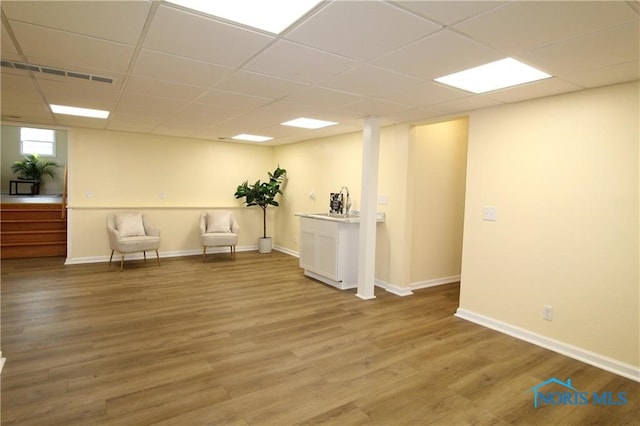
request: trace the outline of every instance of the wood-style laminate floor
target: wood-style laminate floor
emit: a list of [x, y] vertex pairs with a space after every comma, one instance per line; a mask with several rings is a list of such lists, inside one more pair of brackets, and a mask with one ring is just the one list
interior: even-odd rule
[[[1, 378], [1, 424], [76, 425], [204, 425], [292, 425], [296, 424], [367, 425], [634, 424], [640, 423], [640, 384], [454, 317], [460, 291], [457, 283], [418, 291], [404, 298], [376, 289], [377, 299], [363, 302], [353, 291], [338, 291], [303, 276], [295, 258], [279, 253], [239, 252], [234, 262], [225, 254], [209, 255], [204, 264], [199, 256], [163, 259], [161, 268], [153, 261], [128, 260], [122, 273], [116, 264], [64, 265], [61, 258], [2, 260], [2, 337], [0, 350], [7, 359]], [[625, 391], [626, 405], [533, 406], [532, 387], [554, 376], [563, 381], [571, 377], [573, 387], [586, 392], [611, 392], [614, 398]], [[545, 390], [563, 392], [556, 384]]]

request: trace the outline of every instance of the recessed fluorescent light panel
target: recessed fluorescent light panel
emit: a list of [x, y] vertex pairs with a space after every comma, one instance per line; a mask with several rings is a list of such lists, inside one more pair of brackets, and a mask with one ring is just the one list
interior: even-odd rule
[[516, 60], [512, 58], [508, 58], [490, 63], [435, 79], [435, 81], [464, 90], [478, 94], [531, 82], [551, 77], [552, 76]]
[[281, 123], [281, 125], [310, 129], [317, 129], [334, 125], [339, 124], [336, 122], [326, 121], [301, 117], [296, 119]]
[[279, 34], [317, 5], [321, 0], [202, 0], [165, 0], [171, 3], [191, 9], [273, 33]]
[[109, 111], [68, 106], [57, 105], [51, 104], [50, 107], [53, 112], [59, 114], [71, 115], [78, 116], [95, 118], [106, 119], [110, 115]]
[[256, 142], [263, 142], [268, 141], [274, 139], [271, 137], [263, 136], [247, 134], [240, 134], [236, 135], [231, 138], [235, 140], [240, 140]]

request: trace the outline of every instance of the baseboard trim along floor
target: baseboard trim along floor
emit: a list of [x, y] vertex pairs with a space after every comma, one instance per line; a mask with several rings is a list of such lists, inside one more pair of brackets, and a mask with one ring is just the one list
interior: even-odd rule
[[541, 335], [503, 322], [462, 308], [458, 308], [455, 314], [456, 317], [475, 323], [511, 336], [580, 361], [632, 380], [640, 383], [640, 369], [632, 365], [624, 363], [597, 353], [581, 348], [553, 339]]

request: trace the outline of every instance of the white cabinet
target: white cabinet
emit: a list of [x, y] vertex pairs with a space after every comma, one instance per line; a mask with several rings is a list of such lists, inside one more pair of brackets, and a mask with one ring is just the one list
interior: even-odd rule
[[325, 220], [309, 217], [300, 217], [300, 267], [304, 269], [305, 275], [340, 289], [357, 288], [358, 239], [359, 223], [355, 222]]

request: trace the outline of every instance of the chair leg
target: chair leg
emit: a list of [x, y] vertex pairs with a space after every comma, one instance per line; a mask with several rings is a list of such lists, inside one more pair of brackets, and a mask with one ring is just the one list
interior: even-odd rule
[[235, 260], [236, 251], [236, 247], [237, 246], [233, 245], [232, 244], [231, 249], [232, 260]]
[[204, 263], [205, 259], [206, 251], [206, 246], [203, 245], [203, 251], [202, 260]]
[[111, 265], [114, 252], [114, 250], [112, 250], [109, 262], [109, 266]]
[[155, 251], [156, 253], [158, 266], [160, 266], [160, 263], [159, 256], [157, 248]]
[[143, 251], [144, 262], [146, 262], [146, 251]]
[[124, 258], [125, 254], [123, 253], [121, 253], [121, 270], [120, 268], [121, 272], [123, 270], [123, 266]]

